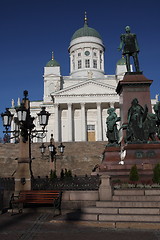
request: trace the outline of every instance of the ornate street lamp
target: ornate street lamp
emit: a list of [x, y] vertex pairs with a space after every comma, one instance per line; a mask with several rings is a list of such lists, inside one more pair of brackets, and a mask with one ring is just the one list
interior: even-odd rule
[[41, 151], [42, 157], [44, 155], [46, 147], [43, 142], [40, 147], [39, 147]]
[[6, 108], [6, 112], [2, 113], [1, 116], [2, 117], [3, 125], [6, 129], [6, 132], [11, 125], [11, 122], [13, 117], [13, 113], [12, 115], [11, 112], [10, 113], [9, 108]]
[[[29, 101], [27, 97], [28, 96], [28, 92], [26, 89], [24, 92], [24, 97], [23, 99], [20, 107], [16, 108], [15, 109], [17, 113], [17, 125], [20, 126], [20, 130], [18, 131], [16, 130], [12, 131], [8, 131], [9, 127], [11, 126], [11, 122], [13, 118], [13, 113], [12, 115], [8, 108], [7, 107], [6, 112], [1, 114], [2, 119], [3, 121], [3, 125], [6, 129], [7, 130], [3, 132], [6, 133], [13, 133], [14, 136], [10, 138], [17, 138], [20, 134], [23, 138], [23, 142], [24, 142], [28, 141], [28, 137], [30, 139], [36, 137], [41, 138], [45, 138], [45, 134], [43, 133], [47, 132], [44, 130], [48, 123], [50, 113], [45, 110], [45, 107], [42, 107], [42, 110], [38, 114], [40, 126], [42, 126], [42, 130], [33, 130], [35, 127], [34, 122], [33, 124], [34, 118], [35, 117], [31, 117], [30, 112], [30, 110]], [[40, 137], [39, 133], [42, 133]]]
[[60, 154], [63, 155], [65, 146], [62, 144], [62, 141], [61, 143], [58, 147]]
[[54, 143], [53, 134], [51, 134], [50, 145], [48, 147], [50, 154], [51, 158], [51, 162], [55, 161], [54, 162], [54, 169], [56, 172], [56, 161], [58, 156], [62, 157], [62, 154], [63, 156], [65, 146], [61, 143], [58, 147], [59, 151], [61, 155], [57, 155], [56, 147], [55, 147]]
[[53, 163], [54, 157], [56, 154], [57, 153], [56, 148], [54, 144], [50, 143], [50, 145], [48, 145], [49, 152], [50, 152], [51, 160]]
[[37, 114], [39, 118], [39, 124], [45, 128], [46, 125], [48, 125], [48, 122], [50, 114], [49, 112], [45, 111], [45, 107], [42, 107], [42, 108], [41, 112]]
[[24, 103], [21, 103], [21, 106], [17, 108], [16, 109], [17, 114], [18, 122], [21, 124], [25, 122], [26, 122], [27, 118], [27, 113], [28, 111], [25, 106]]
[[[27, 99], [28, 93], [25, 89], [24, 93], [24, 97], [20, 106], [21, 107], [15, 108], [17, 115], [16, 119], [14, 117], [15, 122], [18, 127], [17, 130], [9, 131], [9, 127], [11, 127], [11, 123], [13, 118], [13, 113], [12, 115], [8, 108], [7, 110], [6, 108], [6, 112], [1, 114], [2, 119], [3, 121], [3, 125], [6, 129], [7, 130], [3, 132], [7, 135], [7, 143], [9, 138], [10, 139], [15, 138], [16, 141], [18, 136], [20, 136], [19, 141], [19, 149], [18, 166], [15, 175], [15, 192], [19, 191], [23, 189], [27, 190], [31, 189], [31, 179], [33, 176], [31, 165], [32, 161], [31, 152], [31, 148], [32, 138], [36, 137], [39, 138], [43, 138], [46, 136], [46, 132], [45, 128], [48, 123], [48, 118], [49, 120], [50, 113], [46, 112], [44, 106], [41, 111], [41, 112], [37, 114], [39, 118], [40, 125], [42, 126], [42, 130], [34, 130], [35, 126], [33, 122], [35, 118], [31, 116], [30, 109], [30, 102], [28, 98]], [[45, 146], [43, 145], [40, 152], [44, 153], [45, 149]], [[12, 133], [13, 135], [11, 138], [8, 134], [8, 133]], [[20, 182], [20, 178], [21, 180], [23, 179], [24, 180]], [[22, 185], [26, 185], [24, 186], [22, 188]]]

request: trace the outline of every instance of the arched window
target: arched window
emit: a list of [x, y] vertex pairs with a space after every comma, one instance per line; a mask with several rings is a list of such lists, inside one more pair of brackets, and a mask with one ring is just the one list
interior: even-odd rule
[[82, 68], [82, 61], [80, 60], [78, 60], [78, 69]]
[[90, 68], [90, 61], [91, 60], [87, 59], [85, 61], [85, 66], [86, 68]]
[[97, 68], [97, 60], [94, 59], [93, 62], [93, 68]]

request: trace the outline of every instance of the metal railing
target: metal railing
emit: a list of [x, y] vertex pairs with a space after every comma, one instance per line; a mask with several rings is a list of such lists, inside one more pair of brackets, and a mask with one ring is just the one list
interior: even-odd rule
[[32, 179], [32, 189], [35, 190], [98, 190], [100, 182], [100, 180], [99, 176], [89, 176], [79, 177], [80, 176], [76, 177], [64, 178], [65, 179], [59, 178], [52, 179], [48, 178], [38, 178]]
[[4, 190], [7, 190], [14, 191], [15, 187], [15, 182], [14, 178], [0, 178], [0, 188]]
[[[100, 183], [100, 178], [97, 174], [97, 176], [78, 176], [62, 178], [54, 178], [52, 179], [47, 177], [45, 178], [40, 178], [40, 177], [32, 179], [32, 190], [77, 190], [98, 190]], [[13, 178], [0, 178], [0, 189], [5, 190], [14, 191], [15, 189], [15, 179]]]

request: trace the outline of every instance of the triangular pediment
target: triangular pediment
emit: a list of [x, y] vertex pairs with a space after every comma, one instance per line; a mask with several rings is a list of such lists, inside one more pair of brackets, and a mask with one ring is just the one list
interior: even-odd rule
[[91, 80], [90, 80], [76, 84], [64, 89], [59, 91], [55, 93], [55, 92], [51, 94], [52, 96], [61, 95], [91, 95], [108, 94], [115, 94], [115, 87], [114, 87], [110, 85], [104, 84], [100, 82], [98, 82]]

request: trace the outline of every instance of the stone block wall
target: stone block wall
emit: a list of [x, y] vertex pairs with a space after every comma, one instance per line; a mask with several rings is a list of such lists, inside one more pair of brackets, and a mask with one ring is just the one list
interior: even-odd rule
[[[71, 170], [73, 175], [80, 175], [91, 174], [92, 170], [96, 164], [100, 164], [102, 159], [102, 154], [105, 148], [106, 142], [65, 142], [65, 151], [63, 156], [59, 156], [59, 153], [57, 156], [56, 162], [57, 172], [58, 176], [60, 173], [62, 168], [65, 169]], [[18, 160], [19, 144], [5, 143], [7, 144], [0, 144], [0, 177], [14, 177], [15, 172], [18, 164]], [[46, 152], [42, 158], [39, 147], [42, 144], [38, 143], [32, 143], [32, 170], [35, 177], [39, 176], [44, 177], [49, 175], [50, 170], [51, 166], [48, 148], [49, 143], [45, 143], [46, 148]], [[59, 143], [56, 143], [57, 151], [58, 152], [58, 147]]]

